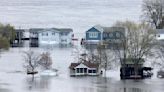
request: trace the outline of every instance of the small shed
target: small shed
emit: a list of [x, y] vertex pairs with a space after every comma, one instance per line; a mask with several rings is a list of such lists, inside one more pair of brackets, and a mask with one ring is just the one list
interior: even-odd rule
[[125, 62], [121, 64], [120, 73], [121, 80], [122, 79], [142, 79], [147, 77], [151, 77], [153, 75], [149, 73], [145, 74], [146, 71], [150, 71], [153, 69], [150, 67], [144, 67], [143, 64], [145, 61], [144, 59], [140, 59], [138, 63], [137, 64], [137, 68], [138, 66], [137, 71], [138, 72], [136, 76], [135, 73], [135, 68], [136, 62], [133, 62], [139, 60], [137, 59], [133, 59], [127, 58], [129, 59], [122, 59], [121, 62]]

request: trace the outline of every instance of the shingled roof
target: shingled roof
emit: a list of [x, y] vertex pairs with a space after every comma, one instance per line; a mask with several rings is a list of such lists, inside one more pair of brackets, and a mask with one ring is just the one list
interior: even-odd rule
[[86, 65], [88, 68], [98, 68], [99, 65], [96, 63], [87, 62], [84, 62], [80, 63], [70, 63], [72, 64], [68, 67], [71, 69], [73, 69], [79, 65], [82, 64]]
[[111, 32], [118, 31], [122, 32], [123, 31], [124, 33], [125, 29], [122, 27], [102, 27], [105, 33], [106, 32]]
[[70, 28], [32, 28], [28, 30], [31, 32], [40, 32], [49, 30], [53, 31], [66, 32], [72, 32], [74, 31]]

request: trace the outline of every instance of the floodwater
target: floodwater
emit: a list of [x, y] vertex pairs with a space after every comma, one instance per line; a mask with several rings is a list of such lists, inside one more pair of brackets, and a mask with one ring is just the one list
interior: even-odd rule
[[142, 0], [0, 0], [0, 22], [5, 23], [9, 23], [13, 25], [17, 28], [22, 28], [43, 27], [68, 27], [73, 28], [74, 32], [79, 33], [83, 33], [88, 29], [93, 26], [99, 24], [105, 26], [110, 26], [115, 22], [119, 20], [127, 20], [140, 21]]
[[107, 78], [102, 77], [104, 76], [92, 77], [70, 77], [69, 74], [69, 70], [68, 68], [70, 63], [74, 61], [74, 56], [73, 49], [71, 48], [56, 48], [52, 49], [48, 48], [31, 48], [31, 50], [36, 51], [34, 52], [40, 53], [44, 51], [47, 51], [51, 53], [51, 55], [53, 62], [53, 68], [57, 68], [59, 70], [58, 74], [60, 74], [58, 76], [50, 77], [40, 76], [38, 73], [32, 81], [32, 77], [28, 75], [27, 76], [25, 70], [23, 67], [24, 60], [23, 59], [23, 51], [26, 51], [30, 48], [26, 47], [24, 48], [11, 48], [9, 51], [1, 53], [0, 64], [0, 76], [1, 74], [0, 81], [0, 92], [163, 92], [164, 88], [163, 87], [164, 83], [164, 79], [159, 79], [154, 76], [152, 79], [140, 80], [134, 81], [136, 80], [128, 80], [124, 81], [120, 80], [119, 76], [119, 72], [114, 70], [109, 72], [107, 72]]
[[[0, 0], [0, 22], [5, 23], [9, 23], [13, 25], [17, 28], [47, 27], [68, 27], [73, 28], [76, 37], [83, 37], [83, 34], [86, 30], [95, 25], [98, 24], [105, 26], [111, 26], [115, 22], [119, 20], [127, 20], [139, 21], [141, 14], [141, 8], [142, 0]], [[53, 68], [57, 68], [59, 71], [59, 75], [54, 77], [43, 77], [39, 75], [39, 74], [35, 76], [34, 80], [32, 80], [31, 76], [26, 75], [25, 69], [23, 67], [24, 60], [23, 59], [23, 51], [27, 51], [29, 48], [25, 47], [26, 48], [12, 48], [8, 51], [1, 53], [0, 62], [0, 92], [163, 92], [164, 79], [157, 79], [155, 76], [153, 79], [139, 80], [138, 81], [130, 80], [122, 81], [119, 77], [119, 72], [114, 70], [107, 73], [107, 78], [101, 77], [102, 76], [96, 77], [70, 77], [68, 68], [69, 64], [75, 60], [74, 57], [77, 53], [73, 53], [73, 48], [31, 48], [34, 52], [35, 51], [39, 53], [45, 51], [50, 51], [53, 62]]]

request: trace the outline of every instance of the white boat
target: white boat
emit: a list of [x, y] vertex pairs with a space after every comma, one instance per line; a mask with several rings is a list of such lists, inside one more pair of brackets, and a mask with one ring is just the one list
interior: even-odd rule
[[57, 76], [57, 72], [52, 70], [45, 70], [41, 72], [40, 75], [43, 76]]

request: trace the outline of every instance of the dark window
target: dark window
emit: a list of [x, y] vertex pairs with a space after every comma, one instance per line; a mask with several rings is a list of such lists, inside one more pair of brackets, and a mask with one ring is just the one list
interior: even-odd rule
[[80, 73], [83, 73], [83, 68], [80, 68]]
[[96, 73], [96, 70], [91, 71], [94, 73]]
[[77, 68], [77, 73], [79, 73], [79, 68]]
[[55, 35], [55, 32], [53, 32], [52, 35]]
[[92, 70], [87, 71], [90, 73], [92, 73]]
[[84, 73], [87, 73], [87, 68], [84, 68]]

